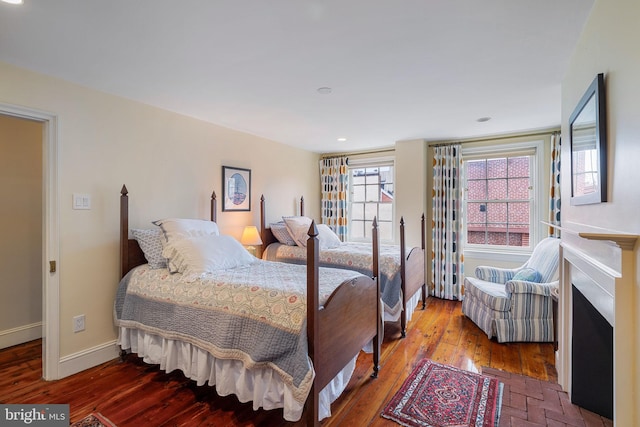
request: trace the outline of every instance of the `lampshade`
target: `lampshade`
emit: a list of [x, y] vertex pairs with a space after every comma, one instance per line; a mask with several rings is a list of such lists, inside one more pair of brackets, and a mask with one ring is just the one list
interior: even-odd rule
[[256, 226], [245, 226], [241, 239], [241, 244], [245, 246], [255, 246], [262, 245], [262, 241], [259, 234]]

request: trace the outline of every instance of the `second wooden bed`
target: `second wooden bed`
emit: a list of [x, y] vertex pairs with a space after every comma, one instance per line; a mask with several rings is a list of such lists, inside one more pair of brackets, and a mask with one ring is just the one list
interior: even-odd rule
[[[420, 298], [423, 310], [426, 305], [425, 256], [425, 218], [422, 214], [421, 223], [421, 247], [407, 248], [405, 242], [405, 223], [402, 217], [400, 221], [400, 245], [375, 245], [374, 251], [379, 263], [381, 297], [384, 303], [384, 317], [386, 321], [400, 321], [401, 336], [405, 338], [407, 324]], [[334, 248], [320, 250], [320, 266], [353, 270], [369, 275], [372, 275], [373, 257], [370, 244], [345, 242]], [[266, 220], [266, 202], [263, 195], [260, 200], [260, 221], [263, 259], [304, 265], [306, 261], [306, 253], [303, 247], [296, 246], [295, 242], [283, 245], [275, 236]], [[300, 198], [300, 218], [305, 216], [304, 198]]]

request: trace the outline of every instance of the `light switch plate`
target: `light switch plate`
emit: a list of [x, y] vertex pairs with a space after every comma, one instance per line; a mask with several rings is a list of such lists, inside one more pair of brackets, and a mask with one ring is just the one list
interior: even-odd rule
[[72, 206], [74, 210], [90, 210], [91, 208], [91, 196], [88, 194], [82, 194], [74, 193], [73, 196], [73, 204]]

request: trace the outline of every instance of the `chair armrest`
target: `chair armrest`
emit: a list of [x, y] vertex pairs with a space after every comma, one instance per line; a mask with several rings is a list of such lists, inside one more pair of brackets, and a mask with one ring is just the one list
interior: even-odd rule
[[475, 270], [475, 276], [479, 279], [495, 283], [499, 283], [504, 284], [512, 278], [521, 268], [510, 269], [493, 267], [489, 266], [478, 266]]
[[548, 283], [539, 283], [517, 280], [511, 280], [506, 283], [505, 289], [508, 294], [534, 294], [551, 297], [552, 293], [552, 289], [557, 287], [560, 281], [556, 281]]

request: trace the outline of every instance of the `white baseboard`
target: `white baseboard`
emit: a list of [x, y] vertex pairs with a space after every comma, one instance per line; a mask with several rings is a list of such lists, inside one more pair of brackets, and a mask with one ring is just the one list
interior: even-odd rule
[[58, 373], [61, 379], [112, 360], [118, 358], [120, 353], [120, 349], [115, 340], [109, 342], [60, 358]]
[[30, 324], [7, 330], [0, 331], [0, 349], [9, 347], [31, 341], [42, 337], [42, 322]]

